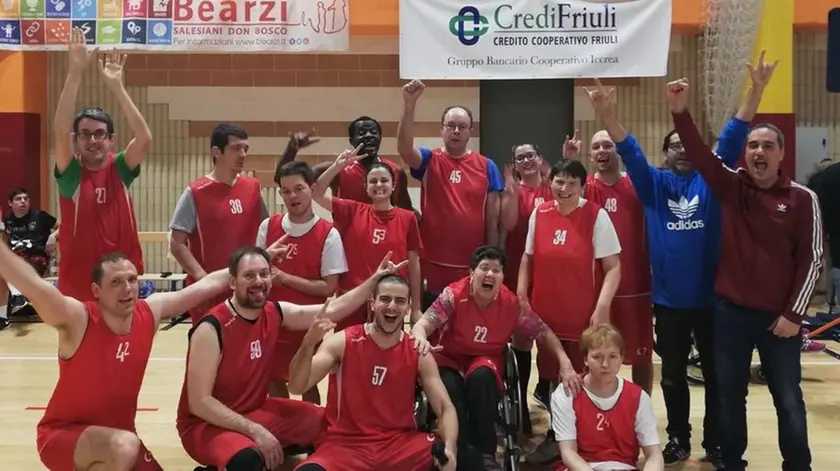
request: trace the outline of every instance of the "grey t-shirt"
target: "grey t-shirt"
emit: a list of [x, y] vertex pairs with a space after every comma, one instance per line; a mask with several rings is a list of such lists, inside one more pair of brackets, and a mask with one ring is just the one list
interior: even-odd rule
[[[187, 187], [177, 201], [173, 216], [169, 226], [171, 230], [176, 230], [191, 234], [193, 233], [197, 225], [197, 212], [194, 198], [189, 187]], [[263, 199], [260, 199], [261, 209], [261, 219], [269, 218], [267, 207]]]

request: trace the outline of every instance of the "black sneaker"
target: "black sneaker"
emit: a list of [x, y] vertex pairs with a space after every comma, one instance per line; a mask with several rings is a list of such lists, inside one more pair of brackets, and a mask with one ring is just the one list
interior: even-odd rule
[[707, 462], [711, 463], [713, 467], [717, 470], [724, 469], [724, 467], [721, 450], [718, 446], [714, 448], [706, 451], [706, 454], [699, 460], [702, 462]]
[[6, 330], [10, 325], [10, 323], [8, 319], [4, 318], [0, 318], [0, 331]]
[[690, 444], [683, 445], [678, 438], [674, 437], [670, 438], [663, 451], [664, 462], [665, 466], [673, 466], [688, 459], [691, 453]]
[[8, 306], [8, 313], [11, 315], [17, 314], [19, 310], [20, 311], [28, 306], [28, 300], [24, 296], [20, 295], [11, 296]]
[[546, 380], [540, 379], [537, 384], [534, 391], [533, 396], [534, 400], [538, 406], [548, 411], [550, 407], [550, 382]]

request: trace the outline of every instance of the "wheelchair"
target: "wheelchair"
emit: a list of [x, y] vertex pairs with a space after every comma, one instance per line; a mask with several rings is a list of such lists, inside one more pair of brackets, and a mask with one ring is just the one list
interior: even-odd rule
[[[505, 348], [504, 354], [505, 368], [502, 380], [503, 384], [502, 397], [498, 405], [496, 422], [503, 432], [504, 460], [503, 466], [506, 471], [520, 471], [519, 461], [523, 453], [517, 441], [518, 434], [522, 429], [523, 420], [522, 411], [522, 399], [519, 384], [519, 370], [516, 358], [509, 343]], [[418, 430], [430, 432], [434, 429], [435, 421], [434, 413], [430, 408], [427, 398], [419, 384], [415, 392], [415, 420]]]

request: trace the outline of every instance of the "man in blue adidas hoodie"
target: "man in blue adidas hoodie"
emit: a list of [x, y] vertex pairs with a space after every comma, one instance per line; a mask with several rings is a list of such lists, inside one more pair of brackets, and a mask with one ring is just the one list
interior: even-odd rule
[[[689, 423], [690, 397], [686, 376], [687, 363], [693, 336], [696, 340], [705, 381], [704, 459], [721, 466], [719, 446], [716, 442], [717, 406], [717, 393], [712, 356], [712, 310], [721, 236], [721, 207], [704, 180], [687, 160], [678, 135], [673, 130], [665, 136], [662, 148], [667, 169], [657, 168], [650, 164], [634, 137], [628, 134], [616, 118], [610, 103], [608, 91], [599, 87], [588, 91], [591, 101], [616, 147], [639, 198], [644, 205], [653, 283], [652, 298], [656, 320], [657, 352], [662, 360], [662, 390], [667, 412], [669, 440], [663, 451], [666, 466], [686, 460], [690, 455], [691, 428]], [[763, 68], [757, 67], [750, 72], [753, 84], [749, 97], [734, 117], [724, 127], [719, 136], [717, 149], [724, 165], [734, 167], [740, 156], [749, 131], [749, 123], [754, 117], [766, 82], [760, 72]]]

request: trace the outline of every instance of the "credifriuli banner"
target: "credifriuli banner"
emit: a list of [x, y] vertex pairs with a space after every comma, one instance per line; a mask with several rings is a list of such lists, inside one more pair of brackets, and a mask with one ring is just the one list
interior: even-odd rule
[[473, 80], [604, 77], [643, 77], [662, 76], [666, 75], [671, 29], [671, 0], [569, 0], [552, 2], [543, 0], [487, 0], [468, 3], [456, 0], [400, 0], [400, 76], [404, 79], [466, 79]]
[[0, 0], [0, 49], [27, 50], [64, 50], [72, 28], [81, 28], [90, 46], [115, 47], [127, 50], [221, 52], [347, 51], [349, 44], [349, 0]]

